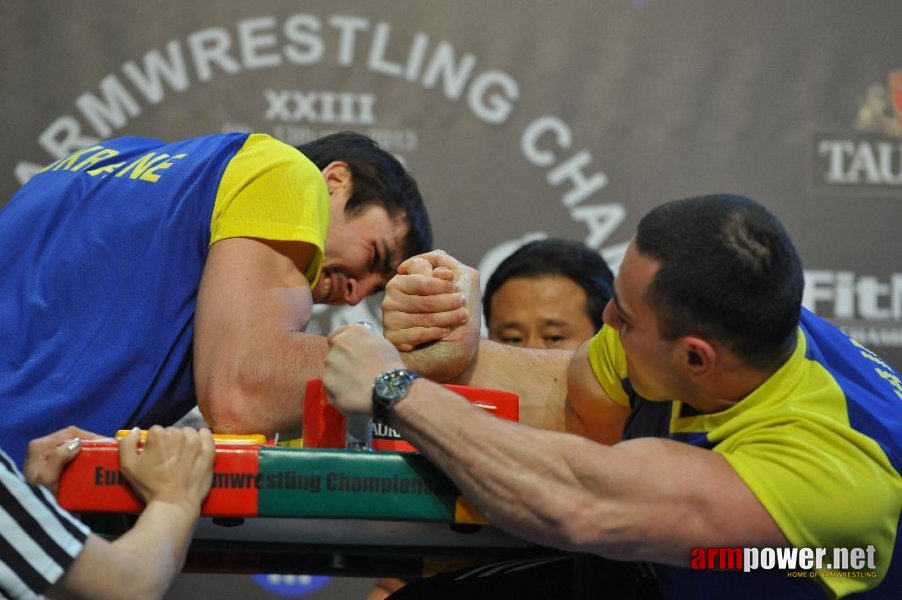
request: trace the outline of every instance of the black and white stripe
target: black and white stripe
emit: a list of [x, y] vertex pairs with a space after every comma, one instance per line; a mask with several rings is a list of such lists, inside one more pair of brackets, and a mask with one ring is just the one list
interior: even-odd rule
[[29, 486], [7, 454], [0, 449], [0, 595], [16, 599], [37, 598], [59, 579], [82, 549], [88, 533], [88, 528], [59, 506], [46, 488]]

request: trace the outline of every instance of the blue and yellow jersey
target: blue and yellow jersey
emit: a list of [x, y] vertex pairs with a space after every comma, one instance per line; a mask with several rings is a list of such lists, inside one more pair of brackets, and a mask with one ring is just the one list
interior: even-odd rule
[[[875, 546], [878, 577], [828, 576], [818, 580], [838, 597], [873, 589], [874, 597], [884, 597], [888, 590], [902, 591], [902, 544], [899, 532], [902, 491], [902, 387], [898, 373], [881, 358], [822, 319], [803, 309], [796, 350], [779, 370], [743, 400], [723, 412], [699, 415], [678, 402], [654, 403], [637, 399], [630, 387], [622, 348], [616, 331], [605, 326], [589, 345], [590, 362], [601, 386], [613, 400], [624, 405], [661, 405], [669, 409], [664, 436], [722, 454], [761, 502], [794, 547], [859, 548]], [[754, 587], [753, 576], [768, 577], [767, 573], [736, 573], [732, 585]], [[663, 578], [679, 590], [684, 569], [660, 568], [668, 572]], [[693, 573], [691, 579], [717, 578], [710, 573]], [[782, 583], [794, 585], [783, 573]]]
[[6, 451], [21, 465], [28, 441], [71, 423], [110, 436], [119, 429], [173, 422], [195, 405], [191, 355], [196, 297], [209, 247], [220, 239], [239, 236], [310, 243], [319, 250], [305, 274], [312, 287], [320, 273], [330, 212], [325, 181], [316, 166], [294, 148], [265, 135], [240, 133], [206, 136], [170, 143], [148, 138], [129, 137], [99, 143], [53, 163], [26, 183], [0, 213], [0, 415], [0, 438]]

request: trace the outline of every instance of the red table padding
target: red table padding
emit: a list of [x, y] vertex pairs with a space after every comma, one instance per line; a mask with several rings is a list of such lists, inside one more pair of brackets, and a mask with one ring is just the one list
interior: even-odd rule
[[[339, 411], [328, 404], [322, 380], [317, 378], [307, 381], [303, 417], [303, 444], [305, 448], [344, 448], [346, 441], [345, 418]], [[501, 390], [449, 384], [443, 386], [462, 396], [474, 404], [501, 418], [519, 422], [519, 396], [511, 392]], [[403, 451], [417, 451], [396, 430], [378, 420], [373, 420], [372, 450]]]

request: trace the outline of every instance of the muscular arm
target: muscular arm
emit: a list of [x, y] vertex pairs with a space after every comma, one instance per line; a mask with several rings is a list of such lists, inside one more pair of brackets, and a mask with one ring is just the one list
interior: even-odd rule
[[[558, 431], [568, 431], [608, 445], [619, 441], [629, 409], [610, 400], [598, 384], [589, 364], [586, 343], [574, 353], [567, 350], [530, 349], [512, 346], [482, 339], [470, 366], [451, 382], [480, 387], [499, 389], [514, 392], [520, 396], [520, 422], [531, 426]], [[402, 353], [402, 357], [407, 364], [411, 353]]]
[[[691, 548], [699, 546], [774, 546], [788, 543], [774, 522], [729, 464], [718, 454], [669, 440], [646, 438], [607, 446], [579, 436], [535, 428], [493, 417], [440, 385], [425, 379], [416, 379], [408, 396], [395, 406], [390, 424], [447, 474], [493, 523], [520, 537], [551, 546], [627, 560], [650, 560], [679, 565], [688, 564]], [[328, 357], [325, 381], [330, 401], [346, 414], [370, 412], [369, 394], [375, 374], [402, 364], [399, 354], [383, 340], [359, 327], [348, 327], [329, 336], [332, 347]], [[562, 378], [567, 364], [554, 361]], [[570, 382], [574, 390], [589, 382]], [[540, 367], [542, 360], [528, 366]]]
[[520, 398], [520, 422], [531, 426], [560, 431], [565, 430], [565, 399], [567, 395], [567, 372], [572, 352], [564, 350], [539, 350], [516, 347], [482, 339], [470, 367], [453, 382], [478, 387], [500, 389], [518, 394]]
[[456, 482], [465, 495], [475, 503], [494, 524], [518, 536], [542, 544], [624, 560], [646, 560], [687, 566], [692, 548], [702, 546], [775, 546], [788, 544], [777, 526], [725, 459], [715, 453], [667, 440], [648, 438], [607, 446], [577, 436], [536, 429], [487, 416], [450, 392], [428, 381], [416, 380], [409, 397], [398, 404], [391, 424]]
[[199, 406], [206, 420], [217, 433], [262, 433], [268, 436], [278, 433], [295, 437], [299, 434], [303, 403], [304, 385], [307, 379], [320, 376], [327, 349], [326, 338], [304, 333], [312, 311], [311, 289], [302, 273], [314, 255], [314, 246], [298, 243], [273, 242], [247, 238], [230, 238], [215, 243], [210, 249], [198, 295], [194, 347], [194, 371]]
[[435, 251], [405, 261], [399, 268], [399, 274], [388, 283], [383, 304], [383, 323], [386, 337], [402, 351], [401, 356], [406, 366], [434, 380], [510, 391], [520, 395], [520, 421], [535, 426], [555, 430], [564, 430], [564, 401], [566, 394], [566, 375], [570, 352], [554, 350], [531, 350], [504, 345], [480, 338], [479, 280], [477, 272], [441, 251]]
[[[610, 401], [594, 380], [584, 344], [571, 366], [571, 352], [562, 350], [543, 350], [519, 348], [479, 338], [480, 318], [478, 273], [440, 250], [402, 262], [398, 275], [389, 282], [383, 304], [383, 321], [386, 337], [402, 351], [401, 356], [407, 366], [434, 380], [510, 391], [520, 395], [520, 421], [529, 425], [559, 431], [567, 430], [606, 443], [618, 442], [628, 410]], [[572, 376], [568, 390], [568, 369]]]
[[569, 365], [568, 376], [568, 386], [565, 411], [566, 431], [609, 445], [621, 441], [623, 429], [629, 413], [629, 409], [612, 401], [599, 384], [592, 369], [588, 354], [589, 341], [575, 351]]

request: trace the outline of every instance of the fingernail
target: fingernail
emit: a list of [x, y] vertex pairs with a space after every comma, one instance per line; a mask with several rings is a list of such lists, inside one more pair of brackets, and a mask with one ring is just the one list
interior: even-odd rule
[[81, 447], [81, 439], [76, 437], [69, 440], [64, 444], [68, 452], [73, 452], [77, 450]]

